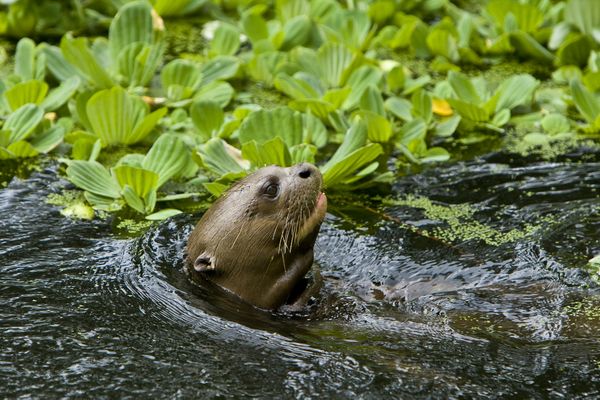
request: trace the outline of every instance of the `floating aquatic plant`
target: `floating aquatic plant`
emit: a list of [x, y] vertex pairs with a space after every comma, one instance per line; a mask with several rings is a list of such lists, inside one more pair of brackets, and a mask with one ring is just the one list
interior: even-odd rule
[[[170, 179], [181, 173], [186, 166], [189, 154], [185, 145], [177, 136], [170, 134], [164, 134], [159, 137], [146, 155], [136, 154], [129, 154], [120, 159], [114, 167], [108, 169], [96, 160], [75, 160], [67, 161], [67, 176], [76, 186], [84, 190], [86, 199], [95, 209], [107, 211], [117, 211], [125, 204], [142, 214], [151, 214], [155, 207], [158, 197], [158, 190]], [[168, 214], [163, 209], [162, 216]], [[157, 217], [152, 215], [148, 218]]]
[[[13, 70], [0, 80], [0, 158], [29, 157], [58, 148], [62, 157], [69, 153], [67, 178], [86, 191], [86, 198], [96, 209], [113, 210], [126, 205], [146, 215], [154, 211], [159, 191], [176, 178], [184, 185], [202, 183], [213, 195], [222, 192], [229, 184], [252, 170], [268, 164], [290, 165], [305, 160], [319, 165], [328, 190], [356, 190], [390, 180], [389, 164], [442, 162], [456, 155], [454, 150], [488, 138], [503, 139], [506, 132], [518, 131], [518, 136], [531, 145], [548, 146], [558, 141], [594, 137], [599, 130], [600, 61], [598, 24], [600, 10], [595, 0], [542, 1], [490, 0], [476, 9], [462, 9], [447, 0], [351, 2], [297, 0], [273, 2], [273, 8], [261, 3], [238, 1], [209, 3], [204, 0], [115, 0], [101, 8], [77, 9], [76, 5], [19, 0], [1, 10], [8, 24], [0, 27], [17, 36], [63, 28], [59, 47], [22, 38], [16, 46]], [[197, 11], [201, 20], [219, 17], [203, 26], [203, 47], [193, 54], [169, 55], [169, 63], [163, 60], [167, 45], [162, 17], [186, 15]], [[512, 59], [534, 60], [542, 74], [510, 73], [489, 79], [495, 69]], [[157, 169], [151, 153], [169, 148], [181, 160], [164, 159], [173, 169]], [[74, 29], [93, 20], [96, 28], [109, 27], [106, 36], [86, 37], [89, 31]], [[539, 89], [538, 77], [555, 69], [552, 86]], [[55, 20], [57, 9], [75, 18], [61, 23]], [[149, 150], [146, 156], [134, 153], [130, 145]], [[109, 161], [117, 152], [126, 154], [116, 163]], [[578, 131], [576, 121], [586, 121]], [[267, 102], [261, 94], [274, 95]]]

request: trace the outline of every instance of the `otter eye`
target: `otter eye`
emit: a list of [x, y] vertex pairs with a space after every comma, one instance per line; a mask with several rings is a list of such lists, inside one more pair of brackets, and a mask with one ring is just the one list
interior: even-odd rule
[[270, 198], [275, 198], [278, 196], [279, 192], [279, 184], [272, 182], [268, 182], [263, 186], [262, 191], [262, 193], [266, 196]]

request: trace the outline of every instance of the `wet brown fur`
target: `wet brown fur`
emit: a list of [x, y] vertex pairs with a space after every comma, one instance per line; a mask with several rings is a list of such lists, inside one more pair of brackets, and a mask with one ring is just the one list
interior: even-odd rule
[[[286, 302], [295, 285], [307, 274], [313, 262], [313, 247], [325, 210], [315, 209], [322, 184], [321, 174], [314, 166], [306, 163], [287, 168], [271, 166], [260, 169], [237, 183], [215, 202], [198, 223], [188, 241], [188, 269], [193, 280], [200, 282], [206, 278], [260, 308], [275, 309]], [[279, 198], [273, 199], [264, 196], [261, 190], [267, 182], [278, 181], [280, 186]], [[210, 264], [200, 271], [193, 265], [199, 257]], [[308, 178], [299, 177], [299, 173], [308, 169], [311, 174]]]

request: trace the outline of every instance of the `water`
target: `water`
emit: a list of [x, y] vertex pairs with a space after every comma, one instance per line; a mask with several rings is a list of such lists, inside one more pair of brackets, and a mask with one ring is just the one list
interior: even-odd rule
[[[600, 224], [598, 194], [600, 187], [600, 155], [576, 154], [554, 163], [543, 163], [496, 154], [473, 162], [438, 167], [399, 180], [388, 200], [333, 199], [316, 246], [316, 259], [326, 283], [316, 303], [301, 314], [285, 315], [258, 311], [213, 289], [191, 286], [183, 272], [182, 249], [198, 215], [181, 215], [156, 225], [140, 237], [127, 239], [115, 234], [110, 221], [75, 222], [60, 215], [58, 207], [44, 203], [46, 194], [59, 192], [68, 184], [56, 178], [55, 165], [24, 179], [15, 178], [0, 195], [0, 396], [10, 398], [100, 397], [213, 398], [397, 398], [600, 397], [600, 291], [584, 267], [588, 259], [600, 253]], [[450, 207], [470, 202], [468, 209]]]

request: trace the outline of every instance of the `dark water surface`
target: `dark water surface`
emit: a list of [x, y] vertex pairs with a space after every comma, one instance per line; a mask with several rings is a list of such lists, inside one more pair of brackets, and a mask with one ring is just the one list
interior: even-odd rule
[[[108, 221], [81, 222], [61, 217], [58, 207], [43, 202], [49, 193], [60, 193], [66, 182], [56, 179], [54, 167], [22, 180], [16, 178], [0, 192], [0, 398], [104, 397], [135, 398], [408, 398], [579, 398], [600, 396], [600, 291], [583, 266], [600, 251], [600, 156], [577, 156], [554, 163], [538, 163], [495, 155], [473, 162], [439, 167], [397, 181], [393, 196], [382, 203], [333, 202], [316, 247], [316, 257], [326, 284], [315, 304], [302, 315], [273, 315], [250, 308], [214, 290], [190, 286], [182, 271], [182, 252], [196, 216], [180, 215], [157, 225], [136, 240], [117, 237]], [[452, 208], [466, 202], [469, 208]]]

